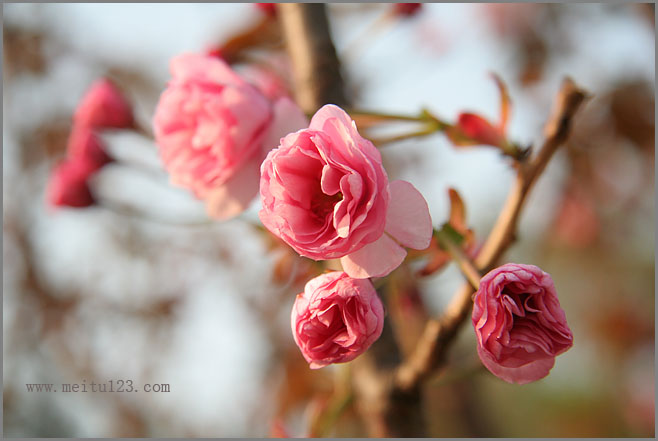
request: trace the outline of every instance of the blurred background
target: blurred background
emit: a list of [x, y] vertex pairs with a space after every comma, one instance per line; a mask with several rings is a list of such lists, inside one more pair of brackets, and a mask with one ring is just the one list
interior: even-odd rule
[[[233, 437], [302, 436], [334, 387], [335, 366], [311, 372], [294, 344], [289, 327], [290, 307], [306, 279], [307, 263], [256, 230], [258, 202], [239, 218], [223, 223], [206, 223], [202, 204], [185, 191], [170, 186], [151, 138], [131, 131], [110, 131], [102, 137], [117, 161], [94, 176], [93, 191], [114, 205], [54, 210], [46, 204], [45, 189], [51, 168], [64, 154], [74, 108], [93, 80], [105, 75], [117, 83], [134, 104], [137, 121], [149, 130], [155, 105], [169, 77], [168, 60], [180, 52], [233, 48], [236, 65], [258, 81], [258, 67], [266, 66], [284, 90], [291, 75], [275, 18], [253, 4], [3, 4], [3, 381], [4, 435], [10, 437]], [[654, 437], [654, 426], [654, 308], [655, 13], [653, 4], [424, 4], [412, 14], [394, 13], [393, 4], [328, 4], [331, 27], [349, 93], [357, 108], [395, 113], [417, 113], [423, 106], [450, 122], [462, 111], [474, 111], [497, 122], [499, 97], [489, 72], [497, 72], [508, 85], [513, 104], [508, 137], [523, 145], [537, 144], [562, 78], [567, 74], [592, 95], [577, 116], [570, 141], [558, 152], [532, 193], [520, 223], [519, 240], [504, 260], [538, 265], [552, 275], [574, 336], [574, 348], [559, 357], [549, 377], [524, 387], [507, 384], [480, 367], [471, 325], [463, 328], [446, 372], [425, 386], [426, 415], [432, 437]], [[435, 227], [448, 220], [448, 187], [457, 188], [466, 203], [468, 220], [480, 241], [488, 234], [514, 178], [509, 163], [492, 148], [455, 148], [439, 134], [384, 146], [382, 152], [389, 176], [411, 181], [427, 198]], [[25, 383], [79, 383], [84, 382], [169, 383], [170, 393], [68, 393], [27, 392]], [[451, 267], [419, 280], [420, 299], [431, 315], [438, 315], [464, 279]], [[355, 409], [348, 402], [326, 435], [366, 436]], [[261, 37], [246, 57], [239, 49], [254, 28]]]

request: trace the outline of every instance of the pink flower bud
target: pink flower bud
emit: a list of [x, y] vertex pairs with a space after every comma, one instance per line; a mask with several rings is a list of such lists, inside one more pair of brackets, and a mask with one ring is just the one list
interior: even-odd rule
[[415, 14], [419, 11], [422, 6], [422, 3], [395, 3], [393, 6], [393, 11], [396, 15], [405, 16], [411, 16]]
[[330, 272], [318, 276], [307, 283], [303, 292], [298, 295], [292, 310], [291, 321], [294, 340], [312, 369], [317, 369], [333, 363], [341, 363], [350, 361], [366, 351], [374, 341], [378, 339], [382, 332], [384, 319], [384, 308], [370, 280], [350, 278], [345, 272]]
[[94, 134], [92, 130], [86, 127], [80, 127], [74, 126], [71, 132], [68, 140], [67, 151], [69, 158], [81, 158], [88, 162], [93, 166], [100, 168], [113, 160], [106, 152], [99, 138]]
[[49, 179], [47, 187], [47, 202], [54, 207], [66, 206], [79, 208], [89, 206], [94, 204], [94, 199], [89, 189], [87, 181], [89, 177], [97, 168], [97, 166], [84, 158], [73, 158], [75, 159], [66, 160], [59, 162], [54, 168]]
[[271, 17], [276, 17], [277, 14], [276, 3], [255, 3], [256, 7], [259, 9], [268, 16]]
[[283, 138], [279, 147], [269, 153], [261, 167], [260, 193], [263, 207], [258, 215], [267, 229], [287, 243], [301, 255], [318, 260], [340, 258], [344, 270], [353, 278], [383, 277], [399, 266], [407, 254], [401, 245], [416, 249], [426, 249], [430, 243], [432, 232], [431, 219], [426, 201], [414, 186], [405, 181], [390, 182], [383, 167], [380, 153], [370, 141], [360, 136], [355, 124], [343, 110], [334, 105], [325, 105], [313, 116], [309, 128], [292, 133]]
[[569, 349], [573, 343], [573, 336], [567, 324], [565, 314], [560, 306], [551, 276], [535, 266], [509, 263], [492, 270], [481, 279], [479, 288], [475, 295], [472, 319], [478, 343], [477, 351], [482, 362], [494, 375], [510, 383], [524, 384], [544, 378], [554, 365], [555, 357]]
[[115, 85], [109, 79], [100, 79], [93, 84], [83, 97], [76, 110], [74, 117], [75, 124], [79, 126], [96, 129], [111, 128], [129, 128], [133, 126], [133, 115], [131, 106]]
[[465, 135], [472, 140], [482, 144], [501, 147], [505, 142], [505, 134], [500, 128], [495, 126], [484, 118], [478, 115], [470, 113], [463, 113], [459, 115], [457, 126], [461, 131]]

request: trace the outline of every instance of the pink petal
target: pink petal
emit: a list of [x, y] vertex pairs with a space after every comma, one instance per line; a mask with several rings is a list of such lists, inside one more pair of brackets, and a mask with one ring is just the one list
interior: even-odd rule
[[309, 128], [313, 130], [323, 131], [326, 122], [330, 120], [335, 119], [340, 124], [349, 129], [349, 128], [353, 127], [353, 121], [350, 117], [344, 110], [337, 106], [332, 104], [329, 104], [324, 106], [315, 113], [310, 122]]
[[260, 162], [255, 158], [244, 164], [228, 181], [221, 186], [210, 191], [206, 198], [206, 208], [209, 216], [219, 220], [226, 220], [238, 215], [247, 208], [258, 193]]
[[365, 246], [359, 250], [341, 258], [341, 263], [345, 272], [351, 277], [359, 279], [374, 277], [383, 277], [387, 275], [399, 266], [403, 262], [407, 252], [385, 233], [378, 240]]
[[519, 367], [507, 368], [497, 363], [478, 345], [477, 350], [482, 362], [489, 371], [499, 378], [509, 383], [524, 384], [530, 383], [546, 377], [549, 373], [555, 362], [555, 357], [537, 360]]
[[432, 223], [427, 203], [421, 193], [410, 183], [406, 181], [398, 180], [389, 183], [389, 189], [391, 197], [388, 209], [386, 221], [385, 231], [395, 238], [399, 243], [410, 248], [421, 250], [429, 246], [432, 234]]
[[307, 127], [308, 123], [308, 119], [299, 107], [293, 101], [286, 97], [282, 97], [275, 102], [273, 109], [273, 120], [268, 132], [265, 137], [263, 143], [263, 158], [267, 153], [281, 144], [281, 139], [287, 135]]
[[218, 58], [203, 55], [194, 53], [184, 53], [173, 58], [170, 62], [170, 70], [174, 79], [185, 81], [201, 81], [216, 82], [220, 84], [245, 85], [247, 83], [229, 67], [227, 63]]

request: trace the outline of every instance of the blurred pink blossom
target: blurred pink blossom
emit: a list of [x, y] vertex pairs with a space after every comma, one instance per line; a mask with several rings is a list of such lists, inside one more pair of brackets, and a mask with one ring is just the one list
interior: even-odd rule
[[419, 12], [422, 7], [422, 3], [393, 3], [393, 11], [396, 15], [403, 16], [410, 16], [414, 15]]
[[165, 166], [171, 175], [172, 184], [192, 190], [196, 196], [206, 201], [209, 214], [218, 219], [225, 219], [236, 215], [244, 210], [258, 193], [259, 167], [267, 151], [277, 146], [280, 137], [306, 125], [306, 118], [290, 99], [282, 99], [273, 104], [257, 89], [248, 83], [219, 58], [197, 54], [184, 54], [173, 58], [170, 66], [173, 78], [160, 98], [153, 121], [155, 137]]
[[94, 172], [97, 168], [97, 165], [82, 157], [75, 157], [75, 158], [63, 160], [56, 164], [50, 175], [46, 191], [46, 196], [48, 204], [52, 207], [57, 207], [66, 206], [79, 208], [89, 206], [94, 204], [94, 199], [88, 185], [88, 179]]
[[83, 158], [98, 169], [113, 160], [106, 152], [100, 140], [91, 129], [84, 127], [74, 126], [69, 136], [67, 147], [67, 154], [69, 158]]
[[310, 280], [306, 285], [304, 291], [297, 296], [291, 315], [291, 322], [294, 339], [312, 369], [317, 369], [333, 363], [340, 363], [352, 360], [367, 350], [373, 342], [377, 340], [382, 333], [384, 318], [384, 308], [370, 280], [350, 278], [345, 272], [329, 272]]
[[134, 122], [132, 109], [130, 104], [115, 85], [108, 79], [103, 78], [98, 80], [91, 86], [83, 97], [76, 110], [74, 116], [74, 124], [78, 126], [96, 129], [111, 128], [128, 128], [133, 126]]
[[260, 190], [263, 206], [259, 218], [271, 232], [286, 242], [301, 255], [318, 260], [340, 258], [344, 269], [352, 278], [384, 277], [400, 265], [407, 253], [401, 245], [416, 249], [428, 248], [432, 233], [431, 219], [426, 201], [413, 185], [405, 181], [389, 182], [379, 152], [372, 143], [359, 135], [355, 124], [343, 110], [334, 105], [325, 105], [313, 116], [309, 128], [287, 135], [278, 148], [270, 152], [262, 165]]
[[475, 295], [472, 319], [478, 343], [477, 350], [483, 364], [496, 376], [510, 383], [524, 384], [538, 380], [547, 376], [555, 361], [556, 356], [568, 350], [573, 345], [573, 337], [564, 312], [560, 306], [551, 276], [535, 266], [508, 263], [491, 271], [481, 279], [480, 286]]
[[255, 3], [256, 7], [268, 16], [271, 17], [276, 17], [277, 14], [276, 3]]

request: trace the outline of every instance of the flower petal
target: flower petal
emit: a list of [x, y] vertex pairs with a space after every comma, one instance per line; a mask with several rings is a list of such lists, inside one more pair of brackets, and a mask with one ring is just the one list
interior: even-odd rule
[[362, 279], [373, 277], [383, 277], [387, 275], [399, 266], [403, 262], [407, 252], [385, 233], [378, 240], [365, 246], [359, 250], [345, 256], [340, 259], [344, 270], [350, 277]]
[[260, 162], [255, 157], [242, 166], [231, 178], [222, 185], [210, 191], [206, 197], [206, 209], [209, 216], [219, 220], [226, 220], [238, 215], [248, 207], [258, 193], [259, 183], [259, 176]]
[[385, 231], [395, 238], [399, 243], [410, 248], [421, 250], [427, 248], [430, 243], [432, 235], [432, 223], [427, 203], [421, 193], [410, 183], [406, 181], [398, 180], [389, 183], [389, 189], [391, 197], [388, 209], [386, 222]]
[[536, 360], [519, 367], [514, 367], [508, 368], [501, 365], [493, 360], [490, 356], [478, 344], [477, 351], [483, 364], [496, 376], [509, 383], [524, 384], [530, 383], [546, 377], [554, 365], [555, 361], [554, 357]]
[[273, 120], [268, 132], [263, 141], [263, 158], [271, 150], [280, 145], [282, 138], [289, 134], [304, 128], [308, 126], [308, 119], [299, 107], [293, 101], [286, 97], [282, 97], [276, 101], [273, 107]]

